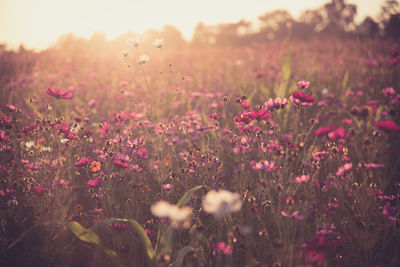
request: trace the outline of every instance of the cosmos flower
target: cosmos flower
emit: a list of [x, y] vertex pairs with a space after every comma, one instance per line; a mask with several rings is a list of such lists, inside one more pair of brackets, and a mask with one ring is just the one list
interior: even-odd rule
[[387, 132], [391, 132], [393, 133], [399, 131], [400, 128], [395, 122], [390, 120], [385, 120], [387, 121], [381, 121], [376, 124], [379, 129]]
[[266, 103], [265, 101], [265, 105], [269, 110], [280, 109], [280, 108], [282, 109], [288, 104], [288, 100], [285, 98], [282, 100], [280, 97], [275, 98], [275, 100], [274, 101], [271, 97]]
[[250, 114], [251, 118], [255, 120], [265, 120], [269, 117], [269, 113], [268, 110], [264, 109], [261, 109], [257, 111], [256, 110], [252, 110]]
[[100, 170], [101, 168], [101, 163], [97, 161], [93, 161], [90, 165], [90, 166], [92, 172], [96, 172]]
[[301, 107], [311, 107], [314, 103], [316, 99], [313, 97], [312, 97], [311, 93], [307, 95], [303, 92], [302, 91], [296, 92], [298, 91], [293, 91], [292, 95], [290, 98], [290, 99], [292, 102], [294, 104]]
[[346, 164], [342, 167], [340, 167], [336, 173], [337, 176], [343, 176], [352, 169], [352, 163], [348, 163]]
[[240, 210], [242, 205], [242, 200], [238, 193], [233, 193], [229, 191], [225, 190], [216, 191], [212, 190], [213, 191], [209, 191], [203, 200], [203, 208], [205, 212], [212, 214], [217, 218], [221, 218], [228, 215]]
[[103, 181], [101, 177], [96, 177], [98, 178], [91, 179], [89, 180], [87, 184], [88, 184], [88, 187], [97, 187], [102, 185], [102, 181]]
[[157, 39], [153, 41], [152, 45], [156, 48], [162, 48], [164, 44], [164, 40], [162, 39]]
[[45, 190], [47, 189], [42, 186], [34, 186], [33, 189], [33, 194], [38, 197], [42, 196], [45, 191], [47, 191]]
[[232, 254], [232, 247], [224, 242], [218, 242], [213, 244], [213, 251], [216, 252], [221, 252], [228, 255]]
[[302, 183], [308, 182], [310, 180], [310, 176], [308, 175], [304, 175], [304, 174], [295, 178], [295, 183], [299, 184]]
[[150, 57], [148, 55], [144, 54], [143, 54], [139, 56], [137, 61], [139, 64], [143, 64], [147, 63], [150, 59]]
[[127, 45], [130, 47], [138, 47], [141, 42], [141, 38], [139, 37], [133, 37], [127, 40]]
[[312, 84], [308, 81], [300, 80], [302, 81], [298, 81], [296, 84], [296, 86], [300, 89], [306, 89], [310, 87], [311, 85]]
[[46, 88], [45, 91], [48, 96], [57, 98], [58, 99], [70, 99], [72, 98], [72, 94], [71, 90], [58, 89], [54, 87], [49, 87], [51, 88]]

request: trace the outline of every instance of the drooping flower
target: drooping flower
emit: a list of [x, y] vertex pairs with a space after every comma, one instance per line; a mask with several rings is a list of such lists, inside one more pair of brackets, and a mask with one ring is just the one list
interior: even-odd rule
[[265, 105], [269, 110], [280, 109], [280, 108], [282, 109], [288, 104], [288, 100], [285, 98], [282, 100], [280, 97], [275, 98], [275, 100], [274, 101], [271, 97], [266, 103], [265, 101]]
[[311, 93], [307, 95], [303, 92], [302, 91], [296, 92], [298, 91], [293, 91], [292, 95], [290, 98], [290, 99], [292, 102], [294, 104], [301, 107], [311, 107], [314, 103], [316, 99], [314, 97], [313, 98]]
[[233, 193], [229, 191], [225, 190], [215, 191], [213, 190], [208, 192], [202, 202], [204, 211], [208, 213], [212, 214], [217, 218], [221, 218], [230, 214], [236, 212], [240, 210], [242, 205], [242, 200], [238, 193]]
[[46, 88], [45, 91], [48, 96], [54, 97], [58, 99], [71, 99], [72, 97], [72, 91], [70, 90], [58, 89], [54, 87], [49, 87], [51, 88]]

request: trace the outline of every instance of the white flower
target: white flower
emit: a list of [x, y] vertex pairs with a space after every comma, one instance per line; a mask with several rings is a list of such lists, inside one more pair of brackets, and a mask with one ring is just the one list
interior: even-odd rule
[[155, 39], [153, 43], [152, 43], [155, 48], [162, 48], [164, 44], [164, 40], [162, 39], [156, 39], [156, 41]]
[[131, 47], [138, 47], [141, 42], [141, 38], [139, 37], [133, 37], [127, 40], [127, 42], [128, 46]]
[[217, 192], [213, 190], [209, 191], [203, 200], [203, 208], [207, 213], [214, 214], [215, 217], [220, 218], [240, 210], [242, 205], [242, 201], [239, 194], [230, 192], [226, 190], [221, 190]]
[[64, 138], [62, 139], [60, 139], [60, 143], [65, 144], [69, 142], [71, 140]]
[[190, 224], [190, 220], [192, 213], [192, 209], [189, 207], [183, 207], [181, 208], [175, 205], [173, 205], [165, 201], [159, 201], [151, 206], [151, 211], [154, 216], [161, 218], [167, 218], [170, 220], [171, 224], [174, 228], [178, 228], [181, 226], [185, 228], [189, 228]]
[[30, 150], [31, 149], [35, 146], [35, 142], [33, 141], [29, 141], [25, 143], [26, 149], [26, 150]]
[[52, 148], [50, 147], [44, 147], [44, 146], [40, 148], [40, 151], [43, 152], [51, 152], [52, 150]]
[[149, 57], [148, 55], [144, 54], [142, 56], [141, 54], [138, 58], [137, 62], [140, 64], [144, 64], [148, 62], [150, 58]]

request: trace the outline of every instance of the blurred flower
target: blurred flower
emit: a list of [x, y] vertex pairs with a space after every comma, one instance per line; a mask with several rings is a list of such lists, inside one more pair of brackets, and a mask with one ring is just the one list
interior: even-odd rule
[[290, 99], [292, 102], [294, 104], [301, 107], [311, 107], [315, 101], [316, 99], [313, 97], [312, 97], [311, 93], [307, 95], [303, 92], [302, 91], [296, 92], [298, 91], [293, 91], [292, 95], [290, 98]]
[[171, 190], [173, 187], [173, 185], [171, 184], [163, 184], [162, 187], [163, 190]]
[[154, 216], [161, 218], [167, 218], [170, 220], [171, 224], [174, 228], [178, 228], [181, 226], [185, 228], [191, 227], [190, 226], [190, 220], [192, 213], [192, 209], [189, 207], [181, 207], [181, 208], [175, 205], [173, 205], [165, 201], [159, 201], [151, 206], [151, 211]]
[[86, 157], [82, 157], [79, 161], [74, 163], [74, 164], [76, 167], [80, 167], [87, 166], [91, 161], [92, 160], [90, 156]]
[[310, 176], [308, 175], [304, 175], [304, 174], [295, 178], [295, 183], [299, 184], [300, 183], [304, 183], [309, 181], [310, 180]]
[[130, 47], [138, 47], [141, 42], [141, 38], [139, 37], [133, 37], [127, 40], [127, 45]]
[[144, 54], [139, 56], [137, 61], [139, 64], [143, 64], [147, 63], [150, 59], [150, 57], [148, 55]]
[[258, 162], [252, 161], [251, 160], [250, 164], [254, 170], [262, 170], [271, 171], [279, 169], [279, 166], [275, 166], [274, 163], [274, 162], [266, 160]]
[[156, 48], [162, 48], [164, 44], [164, 40], [162, 39], [157, 39], [153, 41], [152, 45]]
[[83, 205], [79, 204], [78, 204], [74, 206], [75, 211], [80, 211], [84, 209]]
[[49, 87], [51, 88], [46, 88], [45, 91], [48, 96], [54, 97], [58, 99], [70, 99], [72, 98], [72, 94], [71, 90], [58, 89], [53, 87]]
[[221, 252], [228, 255], [232, 254], [232, 247], [224, 242], [218, 242], [213, 244], [213, 251], [216, 252]]
[[385, 96], [392, 95], [396, 95], [396, 91], [392, 88], [394, 87], [388, 87], [383, 89], [382, 88], [382, 92]]
[[42, 186], [34, 186], [33, 189], [33, 194], [38, 197], [42, 196], [45, 191], [47, 191], [45, 190], [47, 189]]
[[242, 201], [239, 194], [230, 192], [226, 190], [221, 190], [217, 192], [213, 190], [209, 191], [203, 200], [203, 208], [205, 212], [212, 214], [217, 218], [220, 218], [240, 210], [242, 205]]
[[384, 121], [381, 121], [376, 124], [378, 128], [379, 129], [388, 132], [395, 132], [399, 131], [400, 128], [394, 121], [388, 120]]
[[364, 167], [367, 169], [371, 169], [382, 168], [384, 167], [384, 164], [370, 163], [364, 163]]
[[310, 87], [311, 85], [312, 84], [308, 81], [300, 80], [302, 81], [298, 81], [296, 84], [296, 86], [300, 89], [306, 89]]
[[348, 163], [346, 164], [342, 167], [340, 167], [336, 173], [337, 176], [344, 176], [346, 173], [352, 169], [352, 163]]
[[102, 181], [103, 181], [101, 177], [96, 177], [98, 178], [90, 179], [87, 184], [89, 188], [90, 187], [95, 187], [100, 186], [102, 185]]
[[35, 146], [35, 142], [33, 141], [29, 141], [25, 143], [26, 149], [26, 150], [30, 150], [31, 149]]

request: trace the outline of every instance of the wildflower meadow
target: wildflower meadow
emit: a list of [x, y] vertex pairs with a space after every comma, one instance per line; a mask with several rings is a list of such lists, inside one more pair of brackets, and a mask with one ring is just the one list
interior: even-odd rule
[[0, 253], [0, 266], [247, 266], [400, 266], [400, 191], [400, 43], [394, 39], [328, 39], [300, 41], [258, 42], [240, 46], [191, 46], [175, 47], [162, 39], [140, 39], [136, 36], [124, 39], [119, 47], [100, 46], [54, 48], [38, 53], [24, 51], [0, 54]]

